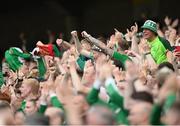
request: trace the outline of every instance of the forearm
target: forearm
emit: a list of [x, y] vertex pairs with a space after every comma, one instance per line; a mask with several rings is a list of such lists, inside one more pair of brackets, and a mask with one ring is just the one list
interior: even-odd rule
[[158, 36], [163, 37], [164, 37], [164, 33], [160, 30], [157, 30]]
[[45, 101], [41, 101], [40, 104], [40, 106], [38, 110], [39, 113], [44, 114], [44, 112], [45, 112], [47, 107], [47, 103]]
[[72, 37], [75, 43], [76, 48], [79, 53], [80, 53], [82, 49], [81, 44], [79, 40], [78, 36], [74, 36]]
[[80, 79], [77, 73], [75, 66], [70, 66], [70, 72], [72, 79], [73, 86], [74, 86], [77, 92], [79, 92], [83, 90], [83, 86], [81, 84]]
[[[148, 63], [150, 68], [152, 69], [157, 67], [157, 65], [154, 59], [153, 60], [151, 53], [150, 55], [150, 51], [148, 54], [144, 54], [146, 59]], [[143, 62], [143, 61], [142, 60], [142, 62]]]
[[151, 112], [150, 116], [150, 120], [149, 121], [151, 125], [162, 125], [161, 121], [160, 117], [161, 118], [162, 105], [161, 105], [158, 103], [154, 104], [154, 105]]
[[139, 41], [139, 37], [138, 39], [135, 35], [134, 37], [133, 35], [132, 40], [131, 50], [137, 53], [139, 53], [138, 43]]
[[86, 98], [86, 99], [89, 105], [90, 104], [91, 105], [97, 102], [99, 98], [98, 97], [100, 91], [101, 81], [97, 80], [96, 80], [93, 85], [92, 89], [91, 90], [88, 94]]
[[119, 93], [119, 91], [117, 87], [113, 78], [111, 77], [110, 77], [106, 79], [105, 84], [106, 90], [110, 97], [110, 100], [114, 103], [118, 105], [123, 109], [124, 107], [123, 108], [124, 104], [123, 106], [124, 102], [123, 104], [123, 98]]
[[65, 41], [62, 42], [64, 43], [62, 43], [65, 48], [70, 49], [71, 48], [71, 44], [69, 42]]
[[66, 114], [67, 120], [67, 124], [70, 125], [83, 125], [83, 121], [81, 117], [81, 114], [78, 109], [77, 111], [77, 108], [73, 108], [76, 106], [72, 105], [72, 103], [70, 103], [64, 106]]
[[85, 39], [89, 39], [87, 40], [91, 42], [98, 47], [103, 50], [103, 52], [107, 54], [108, 55], [112, 56], [113, 50], [108, 48], [107, 48], [105, 44], [99, 40], [91, 36], [89, 36]]
[[53, 107], [63, 108], [63, 105], [62, 104], [58, 99], [55, 93], [51, 93], [50, 95], [51, 99], [51, 103]]
[[173, 55], [171, 51], [168, 51], [166, 54], [168, 62], [172, 63], [173, 61]]

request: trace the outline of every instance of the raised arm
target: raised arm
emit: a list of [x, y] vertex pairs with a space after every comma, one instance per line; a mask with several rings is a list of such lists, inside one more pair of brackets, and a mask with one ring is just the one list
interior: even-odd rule
[[72, 83], [77, 92], [81, 92], [87, 94], [88, 93], [90, 89], [86, 87], [81, 84], [80, 78], [77, 73], [76, 68], [76, 61], [74, 56], [70, 56], [69, 59], [68, 63], [69, 61], [70, 72], [72, 79]]
[[73, 39], [75, 43], [76, 48], [79, 54], [83, 55], [87, 57], [90, 57], [91, 56], [91, 52], [88, 51], [82, 48], [81, 44], [77, 35], [77, 31], [72, 31], [71, 34]]
[[66, 49], [70, 49], [71, 48], [71, 44], [69, 42], [65, 41], [62, 39], [57, 39], [56, 42], [59, 47], [61, 47], [61, 45]]
[[137, 53], [139, 53], [138, 42], [140, 41], [138, 37], [137, 38], [138, 26], [135, 22], [135, 25], [131, 27], [132, 37], [132, 41], [131, 50]]
[[105, 44], [99, 40], [93, 37], [85, 31], [83, 31], [82, 34], [83, 37], [87, 39], [87, 40], [91, 42], [95, 45], [103, 50], [103, 52], [107, 54], [108, 55], [112, 56], [113, 54], [113, 50], [108, 48], [107, 48]]

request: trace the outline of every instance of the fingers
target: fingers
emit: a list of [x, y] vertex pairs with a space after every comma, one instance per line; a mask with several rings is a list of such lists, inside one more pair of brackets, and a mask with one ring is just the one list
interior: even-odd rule
[[82, 37], [86, 37], [87, 36], [87, 32], [85, 31], [84, 31], [81, 33]]
[[137, 29], [138, 26], [136, 22], [135, 21], [135, 26]]
[[115, 28], [114, 28], [115, 32], [120, 32]]
[[126, 29], [127, 33], [130, 33], [129, 29]]
[[72, 37], [73, 36], [77, 36], [77, 30], [76, 32], [75, 30], [71, 32]]
[[40, 41], [39, 41], [35, 44], [38, 46], [43, 46], [44, 44]]

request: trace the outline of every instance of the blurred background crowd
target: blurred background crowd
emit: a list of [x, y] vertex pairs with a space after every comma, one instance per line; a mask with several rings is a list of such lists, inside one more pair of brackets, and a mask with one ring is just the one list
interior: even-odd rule
[[114, 0], [110, 1], [106, 0], [90, 0], [92, 1], [78, 0], [73, 1], [67, 0], [42, 0], [12, 1], [6, 0], [5, 4], [0, 4], [0, 14], [1, 18], [0, 23], [1, 50], [0, 91], [0, 125], [180, 125], [180, 32], [178, 0]]

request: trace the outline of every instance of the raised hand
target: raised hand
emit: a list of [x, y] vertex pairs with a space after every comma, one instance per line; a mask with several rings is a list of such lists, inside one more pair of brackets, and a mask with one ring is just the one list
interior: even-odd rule
[[137, 35], [136, 34], [138, 31], [138, 26], [136, 22], [135, 21], [135, 25], [131, 27], [132, 36], [133, 35]]
[[164, 21], [167, 27], [168, 26], [171, 24], [172, 19], [167, 16], [166, 16], [164, 20]]
[[125, 35], [125, 37], [127, 41], [131, 41], [133, 34], [132, 36], [132, 32], [128, 29], [126, 30], [127, 32]]
[[173, 92], [177, 93], [175, 92], [177, 92], [179, 87], [177, 78], [175, 74], [171, 74], [173, 75], [169, 75], [169, 76], [166, 80], [162, 87], [161, 88], [159, 92], [158, 98], [160, 103], [163, 103], [168, 95]]
[[71, 34], [73, 37], [79, 36], [77, 34], [77, 31], [72, 31]]
[[177, 26], [178, 26], [179, 20], [178, 18], [174, 20], [171, 26], [174, 28]]
[[114, 27], [115, 33], [115, 39], [114, 37], [115, 41], [116, 42], [121, 42], [123, 37], [123, 34], [120, 32], [115, 28]]
[[172, 28], [173, 29], [169, 30], [169, 35], [167, 39], [169, 40], [172, 46], [174, 46], [175, 42], [176, 36], [177, 31], [176, 30]]
[[90, 36], [86, 31], [84, 31], [81, 33], [82, 37], [87, 38]]
[[113, 48], [115, 44], [115, 35], [111, 35], [109, 42], [107, 44], [108, 49], [109, 48]]
[[70, 55], [68, 59], [68, 66], [71, 67], [75, 67], [76, 65], [76, 60], [74, 56], [72, 55]]

